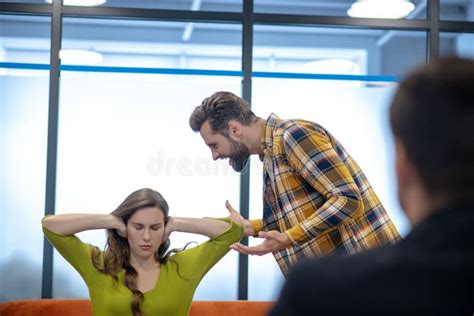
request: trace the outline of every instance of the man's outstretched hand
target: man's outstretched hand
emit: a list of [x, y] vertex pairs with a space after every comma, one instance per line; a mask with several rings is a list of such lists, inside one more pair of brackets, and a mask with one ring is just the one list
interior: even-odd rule
[[229, 212], [229, 218], [233, 221], [243, 226], [244, 230], [244, 236], [252, 236], [254, 235], [254, 231], [252, 226], [248, 220], [244, 218], [241, 214], [232, 207], [228, 200], [227, 199], [225, 205]]
[[250, 255], [256, 255], [260, 256], [276, 251], [289, 247], [292, 243], [290, 238], [284, 233], [281, 233], [275, 230], [266, 232], [264, 231], [259, 232], [258, 237], [265, 239], [261, 244], [254, 246], [246, 246], [239, 243], [234, 243], [229, 247], [243, 254]]

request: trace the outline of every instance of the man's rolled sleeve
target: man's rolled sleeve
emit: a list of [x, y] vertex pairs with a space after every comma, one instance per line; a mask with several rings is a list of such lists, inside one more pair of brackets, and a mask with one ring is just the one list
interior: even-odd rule
[[261, 219], [257, 220], [249, 220], [249, 221], [253, 228], [254, 234], [254, 236], [257, 236], [259, 232], [263, 229], [263, 220]]

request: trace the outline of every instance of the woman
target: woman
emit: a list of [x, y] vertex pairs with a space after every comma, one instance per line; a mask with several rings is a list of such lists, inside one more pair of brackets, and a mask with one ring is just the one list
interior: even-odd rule
[[[243, 232], [241, 226], [229, 220], [169, 217], [168, 212], [168, 204], [159, 192], [145, 188], [132, 193], [110, 214], [70, 214], [47, 216], [42, 221], [44, 233], [48, 239], [61, 254], [81, 275], [88, 287], [93, 308], [94, 315], [188, 315], [193, 295], [201, 279], [229, 250], [230, 245], [240, 240]], [[174, 231], [200, 234], [210, 237], [210, 240], [196, 247], [181, 251], [167, 251], [169, 244], [168, 236]], [[92, 229], [108, 229], [107, 248], [102, 252], [97, 248], [83, 242], [73, 234]]]

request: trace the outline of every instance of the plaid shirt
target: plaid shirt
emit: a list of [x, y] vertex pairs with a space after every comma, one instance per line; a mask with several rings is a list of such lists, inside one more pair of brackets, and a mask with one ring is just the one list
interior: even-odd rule
[[300, 120], [282, 120], [272, 113], [267, 120], [262, 141], [264, 150], [263, 163], [263, 220], [250, 220], [256, 234], [261, 230], [285, 232], [294, 243], [291, 247], [272, 253], [285, 276], [289, 267], [304, 258], [325, 256], [335, 253], [351, 254], [387, 243], [394, 243], [400, 239], [399, 234], [361, 169], [336, 139], [321, 126], [312, 122]]

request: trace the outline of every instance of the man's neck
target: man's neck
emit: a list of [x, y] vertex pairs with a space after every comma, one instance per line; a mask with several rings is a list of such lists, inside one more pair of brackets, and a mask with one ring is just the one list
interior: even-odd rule
[[430, 196], [425, 190], [420, 190], [413, 194], [406, 206], [405, 211], [409, 219], [412, 226], [415, 226], [422, 222], [439, 210], [448, 203], [445, 197], [434, 197]]
[[262, 137], [264, 136], [266, 121], [265, 119], [259, 117], [256, 122], [251, 125], [247, 134], [247, 145], [249, 149], [250, 154], [256, 154], [260, 155], [264, 153], [262, 143]]

